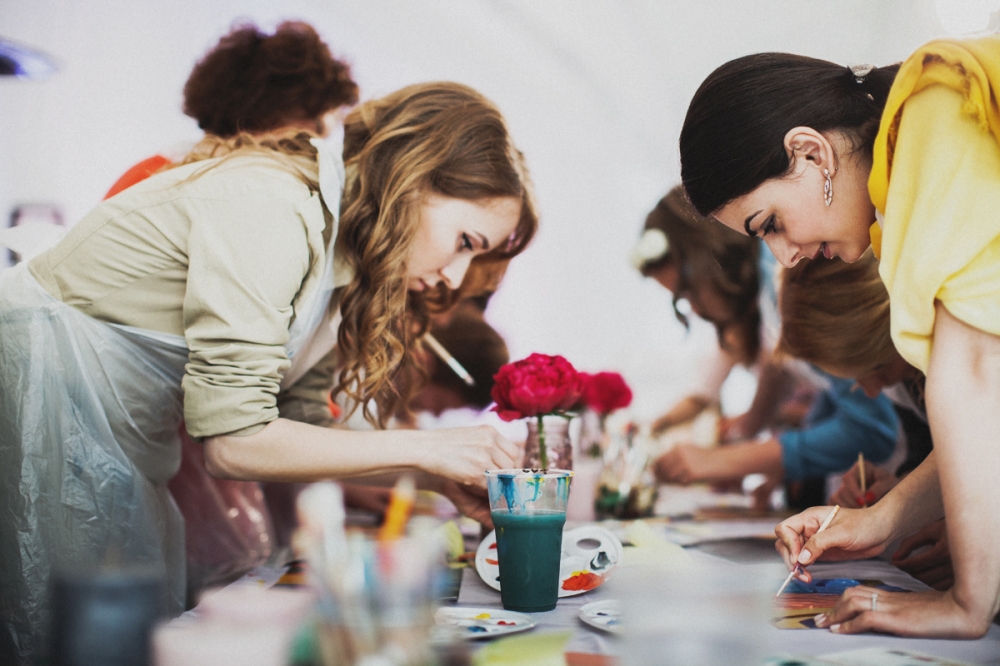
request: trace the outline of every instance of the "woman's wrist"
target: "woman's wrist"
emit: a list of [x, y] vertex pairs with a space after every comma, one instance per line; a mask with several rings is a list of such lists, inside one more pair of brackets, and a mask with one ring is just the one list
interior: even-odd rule
[[912, 530], [907, 530], [904, 525], [905, 502], [901, 502], [894, 492], [889, 491], [881, 500], [865, 509], [869, 520], [873, 521], [884, 538], [884, 542], [888, 543], [905, 536]]
[[410, 470], [437, 475], [433, 461], [433, 443], [428, 435], [430, 431], [410, 430], [387, 430], [383, 432], [387, 440], [388, 456], [398, 462], [392, 467], [403, 467]]

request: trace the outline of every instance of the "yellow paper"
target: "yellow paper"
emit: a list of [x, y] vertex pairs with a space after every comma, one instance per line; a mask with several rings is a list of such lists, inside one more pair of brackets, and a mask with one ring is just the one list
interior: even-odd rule
[[625, 539], [633, 546], [624, 548], [624, 566], [647, 566], [668, 567], [688, 565], [692, 562], [691, 556], [680, 546], [668, 541], [645, 522], [640, 520], [632, 522], [625, 530]]
[[501, 638], [483, 648], [474, 657], [472, 666], [565, 666], [564, 648], [571, 636], [571, 632], [558, 632], [554, 633], [532, 633]]
[[448, 561], [454, 561], [465, 552], [465, 547], [463, 537], [459, 528], [454, 521], [448, 521], [440, 526], [438, 530], [446, 546], [446, 554]]

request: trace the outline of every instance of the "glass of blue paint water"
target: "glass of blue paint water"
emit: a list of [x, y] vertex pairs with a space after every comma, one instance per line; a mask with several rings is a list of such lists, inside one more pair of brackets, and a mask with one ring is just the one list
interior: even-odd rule
[[496, 530], [499, 577], [503, 607], [508, 610], [524, 612], [539, 612], [555, 609], [558, 596], [563, 527], [565, 522], [572, 471], [558, 470], [507, 469], [486, 472], [491, 513]]

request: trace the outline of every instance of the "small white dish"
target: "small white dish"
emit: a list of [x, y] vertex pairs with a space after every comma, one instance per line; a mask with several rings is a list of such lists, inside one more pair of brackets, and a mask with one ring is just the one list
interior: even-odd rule
[[586, 604], [579, 609], [578, 616], [584, 623], [596, 628], [616, 635], [621, 633], [621, 606], [618, 600], [609, 599]]
[[[562, 543], [562, 557], [560, 565], [560, 575], [559, 598], [579, 595], [599, 587], [623, 560], [623, 548], [620, 540], [607, 529], [592, 524], [580, 527], [564, 531]], [[475, 563], [477, 572], [483, 581], [493, 589], [500, 591], [498, 556], [496, 548], [496, 534], [493, 530], [483, 540], [477, 549]]]
[[475, 608], [459, 607], [441, 607], [435, 613], [435, 622], [438, 626], [458, 628], [460, 637], [467, 640], [474, 640], [499, 636], [524, 631], [536, 627], [536, 622], [531, 616], [521, 613], [499, 609], [482, 607]]

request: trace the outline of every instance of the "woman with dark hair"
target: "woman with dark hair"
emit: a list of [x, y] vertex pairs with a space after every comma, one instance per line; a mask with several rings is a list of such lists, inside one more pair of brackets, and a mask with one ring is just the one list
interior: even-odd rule
[[1000, 420], [1000, 206], [1000, 117], [996, 103], [1000, 86], [1000, 38], [993, 35], [973, 41], [934, 41], [915, 52], [902, 66], [850, 68], [815, 59], [776, 53], [744, 57], [723, 65], [706, 79], [691, 102], [680, 139], [683, 182], [695, 207], [740, 233], [763, 238], [786, 267], [821, 254], [855, 262], [871, 244], [890, 298], [892, 340], [904, 359], [926, 375], [926, 404], [936, 450], [873, 508], [843, 511], [829, 529], [815, 533], [829, 509], [816, 508], [789, 519], [778, 528], [778, 548], [790, 568], [817, 560], [869, 557], [884, 551], [888, 543], [946, 515], [955, 569], [955, 585], [946, 592], [899, 594], [854, 587], [817, 624], [844, 633], [872, 630], [918, 636], [973, 637], [984, 635], [1000, 606], [1000, 528], [995, 515], [1000, 502], [1000, 457], [996, 452]]
[[[772, 358], [778, 330], [773, 257], [758, 241], [733, 232], [720, 225], [708, 225], [687, 200], [680, 186], [673, 188], [647, 216], [645, 233], [636, 254], [646, 257], [638, 266], [643, 274], [654, 278], [673, 293], [674, 303], [685, 298], [698, 316], [716, 325], [722, 358], [712, 387], [689, 396], [654, 423], [654, 431], [666, 429], [682, 411], [694, 412], [716, 398], [725, 376], [737, 363], [759, 370], [758, 390], [750, 409], [733, 430], [739, 430], [725, 446], [709, 449], [687, 444], [679, 444], [658, 458], [653, 469], [660, 481], [672, 483], [736, 482], [751, 473], [764, 473], [789, 483], [788, 505], [805, 507], [824, 502], [825, 475], [850, 467], [860, 451], [876, 463], [889, 458], [896, 444], [896, 420], [888, 400], [851, 391], [851, 381], [830, 377]], [[791, 427], [780, 421], [780, 405], [792, 396], [795, 385], [806, 385], [815, 397], [807, 415]], [[649, 241], [651, 232], [661, 234], [658, 257]], [[756, 435], [767, 428], [774, 435], [755, 441]], [[770, 492], [758, 493], [760, 502], [769, 503]]]
[[[208, 135], [229, 138], [239, 133], [260, 134], [286, 127], [299, 127], [324, 137], [329, 131], [331, 118], [341, 108], [355, 104], [358, 100], [358, 86], [352, 78], [349, 65], [333, 57], [329, 48], [311, 25], [303, 22], [284, 22], [270, 35], [251, 25], [239, 25], [226, 35], [195, 65], [184, 87], [184, 113], [197, 121], [199, 127]], [[118, 179], [103, 198], [109, 198], [171, 164], [174, 160], [159, 153], [136, 164]]]
[[199, 127], [207, 133], [226, 138], [241, 133], [255, 134], [294, 125], [321, 135], [326, 131], [324, 116], [331, 111], [358, 102], [358, 89], [347, 64], [335, 58], [312, 26], [302, 22], [284, 22], [270, 35], [251, 25], [241, 25], [230, 32], [195, 65], [184, 87], [184, 113], [198, 121]]

